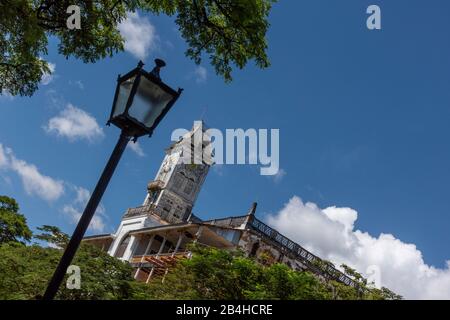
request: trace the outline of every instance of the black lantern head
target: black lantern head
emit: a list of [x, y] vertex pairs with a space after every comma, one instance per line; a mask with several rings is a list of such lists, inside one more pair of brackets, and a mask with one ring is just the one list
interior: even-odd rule
[[154, 69], [150, 72], [146, 72], [143, 68], [144, 64], [140, 61], [137, 67], [123, 76], [119, 76], [112, 109], [108, 124], [112, 123], [124, 131], [129, 135], [137, 138], [143, 135], [147, 134], [151, 135], [156, 127], [177, 100], [183, 89], [174, 90], [164, 83], [162, 81], [159, 74], [161, 68], [166, 65], [164, 61], [160, 59], [156, 59]]

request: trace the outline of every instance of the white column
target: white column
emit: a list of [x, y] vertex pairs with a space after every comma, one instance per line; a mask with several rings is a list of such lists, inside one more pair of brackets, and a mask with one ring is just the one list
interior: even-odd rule
[[132, 257], [132, 255], [134, 251], [137, 246], [138, 242], [137, 240], [138, 240], [136, 236], [131, 236], [130, 238], [130, 242], [129, 242], [127, 247], [122, 258], [124, 260], [125, 260], [129, 261]]
[[[160, 247], [158, 252], [155, 257], [156, 259], [161, 254], [163, 249], [166, 242], [166, 238], [164, 237], [163, 236], [163, 240]], [[148, 283], [154, 271], [154, 268], [156, 267], [152, 267], [151, 272], [150, 272], [148, 277], [146, 281], [146, 283]]]
[[154, 268], [153, 266], [150, 272], [146, 281], [147, 284], [151, 278], [152, 275], [154, 270]]
[[164, 237], [163, 236], [163, 240], [160, 247], [158, 252], [156, 256], [157, 258], [162, 252], [166, 242], [166, 238]]
[[[149, 240], [148, 244], [142, 257], [140, 263], [142, 263], [144, 262], [144, 258], [148, 253], [152, 244], [154, 237], [154, 233]], [[139, 273], [141, 268], [139, 266], [134, 276], [135, 280], [136, 279]]]
[[[180, 233], [179, 237], [174, 250], [172, 254], [172, 257], [174, 257], [178, 250], [181, 243], [183, 239], [183, 235], [184, 234]], [[165, 271], [165, 273], [162, 279], [162, 283], [164, 283], [164, 281], [169, 269], [168, 270], [168, 266]]]
[[204, 227], [202, 226], [200, 226], [196, 234], [195, 235], [195, 240], [192, 242], [197, 243], [198, 239], [201, 237], [203, 230]]
[[180, 246], [183, 239], [183, 235], [181, 232], [179, 237], [173, 253], [172, 256], [173, 257], [176, 253], [178, 251], [179, 247]]

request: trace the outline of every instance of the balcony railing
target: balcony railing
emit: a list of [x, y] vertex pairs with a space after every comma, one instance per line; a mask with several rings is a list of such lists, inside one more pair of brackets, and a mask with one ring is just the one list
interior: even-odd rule
[[181, 219], [174, 216], [168, 216], [170, 215], [166, 212], [159, 212], [153, 204], [149, 204], [151, 205], [146, 205], [128, 209], [123, 218], [127, 218], [139, 216], [153, 213], [161, 217], [161, 219], [165, 221], [170, 224], [177, 224], [182, 222], [182, 220]]
[[181, 251], [183, 252], [171, 253], [166, 253], [146, 255], [137, 255], [132, 257], [129, 261], [133, 267], [163, 268], [172, 267], [180, 260], [183, 259], [190, 258], [192, 253], [189, 251]]
[[147, 188], [150, 191], [152, 191], [164, 189], [165, 185], [164, 181], [159, 180], [155, 180], [150, 182], [149, 181]]
[[251, 228], [261, 233], [280, 245], [283, 249], [284, 248], [297, 257], [311, 269], [325, 277], [331, 278], [350, 286], [357, 287], [357, 284], [351, 278], [344, 274], [329, 263], [321, 259], [308, 251], [293, 241], [281, 234], [279, 232], [265, 224], [261, 221], [255, 218], [253, 218], [249, 224]]
[[138, 216], [151, 213], [154, 209], [154, 205], [150, 204], [150, 205], [141, 206], [127, 209], [126, 214], [125, 212], [124, 218], [135, 217], [133, 216]]
[[[337, 269], [330, 263], [321, 259], [277, 231], [256, 218], [254, 216], [250, 221], [247, 226], [261, 233], [301, 260], [307, 267], [316, 273], [328, 278], [336, 280], [350, 286], [357, 287], [357, 283], [352, 279]], [[240, 216], [238, 217], [234, 217], [205, 221], [204, 223], [218, 226], [236, 228], [242, 225], [246, 220], [248, 216]], [[132, 217], [155, 212], [153, 205], [147, 205], [128, 209], [124, 217]], [[180, 223], [181, 220], [172, 216], [168, 217], [163, 214], [160, 217], [170, 224]], [[172, 256], [172, 253], [167, 254]]]
[[206, 221], [204, 223], [222, 227], [227, 227], [236, 228], [241, 226], [246, 220], [248, 216], [241, 216], [237, 217], [232, 217], [220, 219], [217, 219]]

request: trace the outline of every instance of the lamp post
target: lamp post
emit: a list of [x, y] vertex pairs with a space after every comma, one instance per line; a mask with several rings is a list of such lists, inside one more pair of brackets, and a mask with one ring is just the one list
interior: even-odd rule
[[78, 248], [118, 163], [128, 143], [132, 138], [135, 143], [139, 137], [147, 134], [151, 136], [154, 130], [180, 96], [182, 89], [174, 90], [161, 81], [159, 72], [166, 64], [162, 59], [155, 59], [156, 67], [150, 72], [146, 72], [143, 68], [144, 64], [140, 61], [137, 67], [123, 76], [119, 75], [111, 113], [107, 125], [113, 124], [121, 129], [121, 133], [117, 143], [89, 200], [76, 228], [50, 281], [43, 297], [44, 300], [52, 300], [55, 296], [70, 264]]

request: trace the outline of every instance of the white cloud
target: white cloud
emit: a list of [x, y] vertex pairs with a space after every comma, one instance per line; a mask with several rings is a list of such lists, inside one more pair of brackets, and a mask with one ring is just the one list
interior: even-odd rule
[[[74, 187], [76, 195], [72, 203], [65, 205], [62, 209], [63, 213], [67, 215], [70, 219], [72, 224], [78, 223], [84, 209], [90, 197], [90, 193], [88, 190], [81, 187]], [[96, 211], [96, 212], [91, 221], [88, 229], [95, 232], [103, 232], [106, 226], [105, 219], [105, 211], [104, 207], [100, 204]]]
[[343, 263], [347, 264], [367, 276], [371, 275], [371, 270], [379, 270], [379, 275], [380, 284], [410, 299], [450, 299], [450, 261], [447, 261], [447, 268], [441, 269], [425, 264], [421, 251], [413, 244], [405, 243], [390, 234], [381, 234], [377, 237], [355, 229], [354, 225], [359, 213], [350, 208], [329, 207], [323, 210], [313, 203], [303, 203], [299, 197], [295, 196], [277, 213], [268, 216], [268, 223], [290, 238], [314, 253], [325, 259], [332, 261], [338, 266]]
[[53, 89], [49, 89], [45, 91], [45, 95], [48, 105], [52, 108], [56, 109], [60, 109], [62, 105], [65, 105], [64, 99], [62, 95], [57, 92], [57, 91]]
[[49, 121], [43, 128], [48, 133], [55, 133], [59, 136], [65, 137], [72, 141], [81, 139], [85, 139], [91, 142], [104, 136], [102, 128], [100, 127], [95, 118], [85, 111], [76, 107], [69, 103], [64, 110], [61, 111], [59, 115], [52, 118]]
[[196, 78], [196, 82], [198, 83], [202, 83], [206, 81], [207, 79], [207, 69], [202, 66], [197, 66], [194, 72], [194, 74]]
[[7, 168], [9, 164], [8, 157], [6, 153], [6, 151], [3, 147], [1, 143], [0, 145], [0, 169], [2, 169]]
[[0, 168], [12, 170], [18, 174], [22, 181], [23, 186], [26, 192], [31, 195], [35, 195], [47, 201], [53, 201], [58, 199], [64, 192], [64, 187], [63, 182], [42, 174], [35, 165], [27, 163], [26, 161], [16, 158], [12, 150], [4, 147], [0, 143]]
[[125, 50], [129, 52], [136, 57], [144, 61], [150, 52], [156, 49], [158, 38], [155, 28], [146, 17], [142, 17], [136, 12], [130, 12], [125, 20], [119, 24], [119, 30], [125, 41]]
[[84, 88], [84, 83], [80, 80], [73, 81], [71, 80], [70, 79], [69, 84], [72, 85], [76, 86], [81, 90], [85, 89]]
[[273, 181], [276, 183], [282, 182], [281, 181], [287, 173], [284, 169], [280, 168], [276, 174], [272, 176], [267, 176], [273, 178]]
[[169, 40], [167, 40], [164, 42], [167, 48], [171, 50], [175, 48], [175, 45]]
[[80, 80], [79, 80], [74, 83], [82, 90], [84, 89], [84, 85], [82, 81]]
[[11, 181], [10, 177], [2, 175], [0, 175], [0, 177], [2, 181], [4, 184], [5, 185], [10, 186], [12, 185], [12, 181]]
[[4, 98], [10, 100], [10, 101], [14, 100], [14, 96], [12, 96], [10, 92], [4, 89], [0, 92], [0, 99]]
[[135, 142], [130, 142], [128, 145], [128, 146], [134, 153], [140, 157], [145, 157], [146, 154], [145, 153], [138, 142], [137, 141]]
[[54, 77], [54, 73], [56, 69], [56, 65], [52, 63], [48, 62], [49, 70], [50, 68], [50, 73], [44, 73], [41, 79], [41, 84], [43, 85], [47, 85], [52, 81]]
[[[27, 163], [26, 161], [16, 158], [13, 152], [10, 148], [4, 147], [0, 142], [0, 170], [9, 170], [18, 174], [22, 181], [25, 191], [31, 195], [36, 195], [45, 200], [50, 201], [54, 201], [58, 199], [65, 193], [64, 182], [60, 180], [56, 180], [48, 176], [42, 174], [35, 165]], [[62, 210], [70, 219], [72, 223], [77, 223], [82, 214], [82, 211], [85, 207], [90, 197], [90, 192], [86, 189], [68, 184], [75, 193], [72, 197], [72, 202], [64, 206]], [[104, 206], [100, 204], [89, 226], [89, 230], [101, 232], [105, 229], [105, 220], [106, 218]]]
[[48, 176], [41, 174], [35, 165], [31, 164], [19, 159], [12, 158], [11, 165], [12, 169], [20, 176], [25, 190], [29, 195], [34, 194], [44, 199], [49, 201], [53, 201], [57, 199], [62, 195], [64, 191], [63, 182], [59, 180], [55, 180]]
[[224, 174], [224, 165], [222, 164], [214, 164], [212, 167], [214, 173], [215, 173], [219, 176], [223, 176]]
[[90, 197], [90, 193], [87, 189], [80, 187], [74, 187], [76, 194], [74, 201], [75, 204], [83, 205], [84, 207], [88, 201]]
[[[94, 215], [92, 219], [88, 228], [88, 230], [90, 230], [96, 232], [103, 232], [105, 228], [105, 224], [103, 218], [96, 211], [96, 215]], [[63, 208], [63, 213], [67, 214], [71, 220], [73, 224], [79, 223], [78, 222], [82, 214], [81, 210], [71, 205], [65, 205]]]

